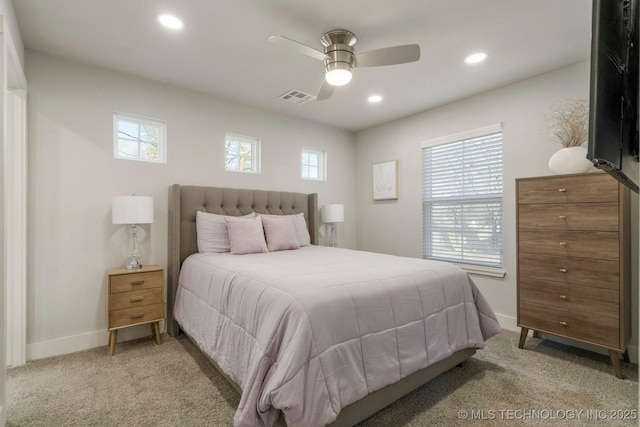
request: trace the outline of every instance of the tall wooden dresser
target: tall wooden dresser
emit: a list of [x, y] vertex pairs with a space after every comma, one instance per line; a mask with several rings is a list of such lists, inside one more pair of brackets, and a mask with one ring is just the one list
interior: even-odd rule
[[627, 346], [630, 336], [630, 223], [629, 190], [606, 173], [573, 174], [516, 179], [517, 215], [518, 281], [517, 294], [518, 304], [517, 323], [522, 328], [518, 347], [523, 348], [529, 329], [537, 333], [542, 332], [607, 348], [617, 378], [622, 378], [619, 355], [623, 355], [625, 361], [629, 361]]

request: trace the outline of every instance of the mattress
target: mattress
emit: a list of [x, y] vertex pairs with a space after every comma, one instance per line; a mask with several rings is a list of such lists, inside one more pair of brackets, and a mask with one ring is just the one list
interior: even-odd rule
[[500, 328], [493, 312], [469, 276], [460, 268], [448, 263], [311, 245], [295, 250], [246, 255], [216, 254], [193, 254], [182, 265], [173, 314], [181, 327], [196, 343], [243, 391], [234, 420], [234, 426], [272, 426], [281, 410], [288, 426], [322, 426], [334, 421], [341, 409], [366, 395], [466, 348], [482, 349], [485, 340], [499, 332]]

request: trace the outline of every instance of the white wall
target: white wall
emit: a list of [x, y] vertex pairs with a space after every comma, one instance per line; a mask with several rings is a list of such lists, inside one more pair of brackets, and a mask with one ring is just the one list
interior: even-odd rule
[[[352, 133], [175, 87], [27, 50], [26, 55], [26, 72], [29, 85], [29, 172], [30, 234], [28, 300], [28, 340], [29, 358], [37, 358], [106, 344], [106, 322], [105, 269], [121, 266], [127, 252], [128, 227], [111, 225], [111, 196], [135, 193], [154, 197], [155, 223], [142, 227], [143, 263], [167, 266], [167, 187], [173, 183], [278, 190], [319, 194], [319, 203], [340, 202], [345, 204], [345, 221], [340, 230], [340, 246], [354, 248], [356, 243], [355, 212], [355, 141]], [[168, 137], [168, 164], [162, 165], [112, 159], [112, 114], [116, 111], [136, 114], [166, 120]], [[262, 145], [262, 173], [258, 175], [225, 172], [222, 158], [225, 131], [259, 137]], [[305, 181], [299, 178], [299, 153], [302, 146], [326, 150], [328, 154], [328, 182]], [[117, 336], [125, 338], [148, 334], [148, 326], [134, 331], [129, 327]]]
[[[584, 62], [560, 70], [542, 75], [412, 116], [360, 132], [356, 134], [357, 166], [358, 249], [415, 257], [422, 257], [421, 154], [420, 142], [427, 140], [497, 123], [503, 122], [504, 199], [504, 267], [507, 273], [503, 280], [474, 275], [474, 280], [488, 300], [505, 328], [516, 329], [516, 256], [515, 215], [515, 178], [548, 175], [548, 158], [561, 147], [550, 139], [545, 117], [551, 105], [564, 98], [589, 98], [589, 63]], [[399, 200], [386, 202], [372, 202], [371, 165], [375, 162], [399, 159]], [[638, 299], [637, 294], [637, 274], [633, 274], [633, 344], [637, 352]], [[634, 227], [632, 234], [635, 238], [633, 259], [637, 259], [638, 214], [637, 209], [637, 196], [633, 192], [632, 211]]]

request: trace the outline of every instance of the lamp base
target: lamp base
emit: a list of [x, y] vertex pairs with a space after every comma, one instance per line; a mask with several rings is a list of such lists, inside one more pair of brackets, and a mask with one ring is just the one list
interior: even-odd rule
[[329, 230], [329, 234], [328, 245], [329, 246], [333, 248], [337, 247], [336, 228], [336, 224], [334, 223], [328, 223]]
[[142, 266], [139, 261], [141, 257], [141, 252], [138, 247], [137, 230], [137, 225], [133, 223], [131, 227], [132, 233], [132, 247], [129, 256], [128, 261], [125, 267], [128, 270], [141, 270]]
[[138, 261], [138, 260], [134, 258], [129, 261], [125, 267], [125, 269], [130, 270], [139, 270], [143, 267], [142, 266]]

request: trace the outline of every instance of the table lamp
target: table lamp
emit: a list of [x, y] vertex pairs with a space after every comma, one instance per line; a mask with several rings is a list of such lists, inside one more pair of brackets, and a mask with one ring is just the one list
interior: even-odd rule
[[125, 268], [129, 270], [139, 270], [142, 266], [139, 261], [142, 255], [138, 246], [137, 235], [137, 225], [142, 224], [153, 223], [154, 219], [153, 210], [153, 197], [145, 196], [129, 195], [131, 196], [116, 196], [112, 198], [112, 224], [130, 224], [132, 232], [132, 241], [130, 254], [126, 264]]

